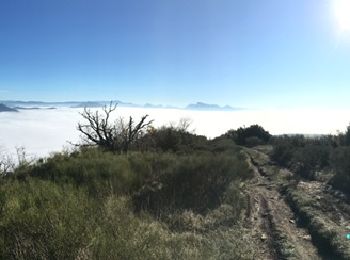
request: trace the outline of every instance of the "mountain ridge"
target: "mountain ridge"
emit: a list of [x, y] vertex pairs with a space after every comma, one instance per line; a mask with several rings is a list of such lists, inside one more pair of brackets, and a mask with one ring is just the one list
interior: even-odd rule
[[0, 112], [18, 112], [18, 110], [14, 108], [11, 108], [2, 103], [0, 103]]
[[[111, 101], [55, 101], [51, 102], [45, 101], [32, 101], [10, 100], [0, 100], [0, 104], [2, 104], [7, 107], [14, 110], [35, 109], [50, 108], [52, 109], [56, 107], [82, 108], [97, 108], [102, 107], [109, 104]], [[211, 111], [209, 110], [218, 111], [233, 111], [241, 109], [239, 108], [235, 108], [228, 105], [221, 106], [217, 104], [201, 102], [191, 103], [184, 107], [178, 107], [170, 105], [164, 104], [155, 104], [149, 103], [139, 104], [117, 100], [112, 102], [117, 102], [119, 107], [149, 108], [176, 109], [192, 110], [196, 110]]]

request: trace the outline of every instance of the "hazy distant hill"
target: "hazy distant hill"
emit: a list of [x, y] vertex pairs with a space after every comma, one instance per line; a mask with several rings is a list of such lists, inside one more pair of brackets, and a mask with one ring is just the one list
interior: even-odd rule
[[54, 110], [58, 108], [53, 107], [20, 107], [16, 106], [18, 107], [14, 107], [14, 109], [19, 110]]
[[235, 109], [227, 105], [222, 107], [217, 104], [210, 104], [202, 102], [198, 102], [194, 104], [189, 104], [186, 108], [186, 109], [193, 110], [215, 110], [230, 111], [235, 110]]
[[[110, 101], [102, 101], [104, 100], [96, 101], [74, 101], [54, 102], [32, 101], [0, 100], [0, 104], [2, 104], [9, 108], [17, 110], [39, 109], [43, 109], [68, 108], [99, 108], [104, 106], [109, 105]], [[192, 110], [217, 111], [231, 111], [236, 110], [239, 108], [234, 108], [228, 105], [222, 106], [216, 104], [212, 104], [201, 102], [193, 103], [188, 105], [184, 108], [181, 108], [164, 104], [153, 104], [149, 103], [141, 104], [137, 104], [129, 102], [125, 102], [118, 100], [115, 101], [118, 105], [118, 107], [148, 108], [172, 108]]]
[[[0, 103], [2, 103], [8, 107], [11, 107], [20, 110], [25, 110], [44, 109], [42, 108], [49, 109], [53, 109], [62, 107], [73, 108], [99, 108], [110, 104], [110, 101], [74, 101], [54, 102], [32, 101], [27, 101], [7, 100], [1, 101], [0, 99]], [[125, 102], [118, 100], [112, 102], [115, 102], [118, 104], [118, 107], [128, 107], [143, 108], [141, 107], [148, 108], [175, 108], [168, 105], [156, 104], [158, 105], [147, 103], [143, 105], [129, 102]]]
[[97, 102], [87, 101], [89, 102], [84, 102], [77, 104], [71, 107], [80, 108], [85, 108], [83, 107], [92, 108], [99, 108], [104, 106], [106, 104], [99, 103], [101, 102]]
[[59, 107], [70, 107], [74, 105], [76, 105], [80, 102], [53, 102], [33, 101], [28, 101], [8, 100], [0, 100], [0, 103], [2, 103], [9, 107], [10, 107], [18, 109], [38, 109], [47, 108], [51, 109]]
[[[0, 101], [0, 103], [2, 103], [7, 106], [10, 107], [21, 109], [43, 109], [41, 108], [51, 109], [63, 107], [70, 108], [81, 108], [85, 107], [90, 108], [97, 108], [102, 107], [109, 104], [111, 102], [109, 101], [72, 101], [54, 102], [32, 101], [26, 101], [8, 100]], [[135, 104], [128, 102], [124, 102], [117, 100], [118, 101], [114, 101], [119, 104], [117, 105], [120, 107], [144, 107], [141, 105]]]
[[5, 105], [0, 103], [0, 112], [18, 112], [18, 110], [8, 107]]
[[143, 107], [148, 108], [164, 108], [163, 105], [159, 104], [155, 105], [156, 104], [147, 103], [143, 105], [145, 106]]

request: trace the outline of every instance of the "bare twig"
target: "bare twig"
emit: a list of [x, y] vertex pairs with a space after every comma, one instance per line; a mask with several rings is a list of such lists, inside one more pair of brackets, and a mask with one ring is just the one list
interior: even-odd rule
[[153, 120], [147, 120], [148, 115], [143, 116], [140, 121], [140, 122], [135, 125], [132, 117], [129, 117], [128, 123], [125, 123], [123, 119], [110, 123], [111, 116], [117, 107], [117, 103], [111, 103], [102, 108], [102, 113], [85, 108], [81, 114], [81, 115], [86, 122], [86, 124], [79, 123], [77, 127], [78, 130], [82, 135], [84, 143], [90, 145], [95, 145], [114, 152], [127, 152], [134, 143], [144, 134], [146, 129], [152, 124]]

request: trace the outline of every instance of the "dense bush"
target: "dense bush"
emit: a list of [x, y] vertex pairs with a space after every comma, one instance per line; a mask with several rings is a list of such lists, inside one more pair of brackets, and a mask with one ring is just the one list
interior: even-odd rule
[[228, 138], [234, 140], [236, 144], [246, 146], [251, 146], [249, 147], [265, 144], [270, 140], [271, 136], [269, 132], [267, 131], [262, 127], [258, 125], [253, 125], [249, 127], [238, 128], [237, 130], [230, 130], [224, 135]]
[[273, 148], [271, 155], [271, 159], [273, 160], [282, 166], [286, 167], [289, 166], [290, 163], [293, 157], [293, 154], [295, 150], [295, 148], [290, 144], [284, 143], [280, 143], [282, 144], [276, 144]]
[[[99, 151], [98, 149], [89, 149], [71, 154], [58, 154], [46, 160], [38, 162], [34, 165], [18, 168], [15, 175], [17, 179], [24, 179], [32, 177], [50, 181], [60, 184], [70, 183], [76, 186], [85, 188], [90, 196], [102, 198], [112, 194], [120, 195], [131, 194], [139, 194], [138, 201], [139, 208], [161, 209], [168, 207], [175, 209], [181, 208], [185, 209], [192, 208], [199, 210], [209, 209], [218, 205], [227, 186], [233, 180], [249, 178], [251, 174], [244, 160], [239, 154], [236, 147], [226, 143], [220, 144], [213, 142], [213, 151], [205, 151], [183, 155], [171, 153], [131, 152], [127, 155], [116, 155], [112, 153]], [[147, 206], [143, 201], [147, 201]]]
[[290, 136], [282, 136], [274, 137], [272, 141], [273, 147], [271, 154], [271, 158], [280, 165], [291, 169], [302, 177], [310, 179], [314, 178], [316, 173], [321, 171], [329, 166], [329, 158], [333, 149], [332, 142], [333, 138], [327, 136], [307, 138], [301, 135], [294, 135]]
[[335, 174], [331, 181], [334, 187], [343, 191], [349, 193], [350, 179], [350, 140], [350, 127], [348, 127], [345, 133], [340, 133], [337, 135], [331, 135], [307, 137], [300, 135], [292, 135], [274, 136], [271, 141], [273, 148], [271, 153], [271, 157], [274, 161], [283, 166], [289, 168], [301, 176], [313, 180], [318, 172], [332, 172]]
[[190, 152], [194, 150], [203, 149], [206, 147], [207, 140], [205, 136], [198, 135], [191, 133], [184, 129], [175, 127], [162, 127], [158, 129], [153, 129], [146, 134], [140, 141], [140, 144], [143, 150], [163, 151], [167, 151], [178, 152], [176, 151]]
[[[86, 187], [91, 195], [102, 197], [109, 194], [124, 194], [129, 192], [141, 181], [138, 179], [143, 178], [143, 173], [147, 170], [147, 166], [139, 168], [137, 173], [132, 167], [137, 167], [138, 160], [137, 156], [127, 156], [115, 155], [110, 152], [103, 152], [97, 149], [88, 149], [81, 152], [76, 152], [71, 155], [63, 153], [54, 155], [46, 160], [39, 161], [33, 165], [26, 167], [20, 167], [15, 172], [15, 176], [19, 179], [24, 179], [29, 177], [33, 177], [52, 181], [56, 183], [69, 183], [81, 187]], [[133, 159], [136, 162], [132, 163]]]
[[138, 208], [143, 209], [151, 210], [158, 214], [162, 211], [172, 211], [182, 209], [191, 209], [197, 212], [204, 212], [218, 206], [222, 200], [225, 191], [230, 183], [235, 180], [250, 178], [252, 175], [244, 159], [230, 154], [215, 155], [211, 153], [187, 156], [181, 156], [170, 158], [171, 162], [164, 168], [156, 174], [156, 178], [135, 195], [135, 202]]
[[344, 138], [345, 144], [346, 146], [350, 146], [350, 126], [348, 126], [346, 131], [344, 135], [346, 137]]
[[312, 180], [315, 176], [316, 172], [320, 171], [325, 168], [329, 166], [329, 159], [331, 150], [329, 146], [313, 145], [306, 145], [305, 147], [299, 148], [295, 150], [293, 156], [292, 161], [292, 165], [297, 173], [301, 176]]
[[229, 152], [235, 153], [239, 152], [240, 148], [234, 143], [234, 141], [225, 137], [222, 136], [209, 141], [208, 140], [207, 149], [215, 153]]
[[331, 164], [333, 168], [335, 171], [335, 175], [333, 179], [332, 180], [333, 185], [337, 188], [347, 193], [350, 193], [350, 188], [349, 190], [350, 184], [350, 147], [340, 147], [336, 149], [335, 149], [331, 156]]
[[287, 144], [293, 147], [302, 147], [306, 145], [307, 144], [311, 144], [311, 140], [313, 139], [306, 139], [304, 135], [276, 135], [278, 136], [273, 136], [271, 139], [271, 144], [275, 146], [278, 145]]
[[335, 142], [337, 146], [350, 146], [350, 125], [349, 125], [344, 133], [341, 132], [337, 134], [339, 135], [334, 136], [334, 142]]

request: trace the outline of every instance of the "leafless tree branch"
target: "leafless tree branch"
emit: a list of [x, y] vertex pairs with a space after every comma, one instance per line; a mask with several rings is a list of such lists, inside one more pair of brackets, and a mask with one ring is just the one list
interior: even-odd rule
[[130, 148], [138, 139], [144, 135], [145, 131], [153, 122], [153, 120], [147, 120], [148, 115], [143, 116], [139, 122], [135, 125], [134, 119], [130, 116], [127, 124], [123, 119], [117, 120], [112, 123], [110, 122], [112, 113], [117, 109], [117, 103], [111, 102], [110, 104], [103, 107], [102, 109], [102, 113], [85, 108], [81, 114], [82, 118], [87, 121], [85, 124], [79, 123], [77, 127], [78, 130], [82, 135], [84, 143], [90, 145], [95, 145], [114, 152], [123, 152], [127, 153]]

